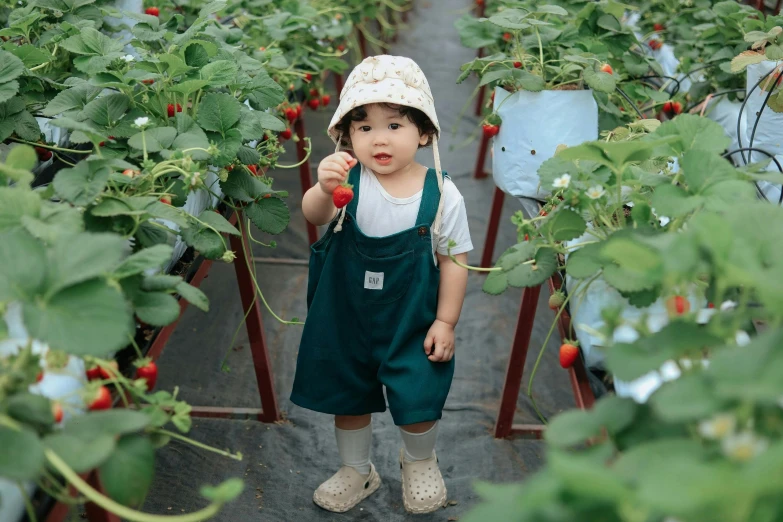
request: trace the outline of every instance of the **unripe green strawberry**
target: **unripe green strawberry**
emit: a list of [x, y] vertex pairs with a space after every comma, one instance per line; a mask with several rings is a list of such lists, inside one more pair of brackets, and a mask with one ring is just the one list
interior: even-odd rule
[[565, 301], [565, 297], [564, 293], [558, 290], [551, 294], [548, 301], [550, 309], [558, 311]]

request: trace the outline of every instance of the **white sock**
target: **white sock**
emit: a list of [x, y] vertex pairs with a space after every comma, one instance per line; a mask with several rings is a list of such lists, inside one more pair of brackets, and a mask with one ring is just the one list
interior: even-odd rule
[[335, 426], [335, 431], [338, 449], [343, 465], [353, 467], [363, 475], [369, 475], [370, 471], [370, 454], [372, 435], [372, 422], [369, 425], [363, 428], [355, 430], [344, 430]]
[[401, 428], [400, 429], [405, 450], [404, 459], [408, 462], [430, 459], [433, 455], [438, 431], [438, 424], [437, 420], [431, 429], [423, 433], [410, 433]]

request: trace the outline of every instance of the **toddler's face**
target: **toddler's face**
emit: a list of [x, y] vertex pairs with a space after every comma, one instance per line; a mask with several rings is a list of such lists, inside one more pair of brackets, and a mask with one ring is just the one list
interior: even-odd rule
[[367, 116], [365, 120], [352, 122], [350, 132], [352, 148], [359, 161], [379, 175], [394, 174], [412, 163], [419, 145], [426, 145], [428, 141], [428, 135], [421, 135], [416, 125], [405, 116], [400, 115], [398, 111], [375, 104], [365, 106]]

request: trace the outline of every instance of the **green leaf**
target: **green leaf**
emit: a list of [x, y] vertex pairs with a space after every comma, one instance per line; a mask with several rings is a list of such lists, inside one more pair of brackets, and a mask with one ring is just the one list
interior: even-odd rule
[[226, 245], [222, 236], [213, 230], [195, 225], [182, 230], [181, 237], [188, 245], [193, 247], [208, 259], [217, 259], [221, 257], [226, 250]]
[[239, 231], [227, 220], [220, 214], [211, 210], [204, 210], [198, 217], [199, 220], [215, 229], [219, 232], [226, 233], [237, 236], [241, 235]]
[[0, 84], [0, 102], [4, 102], [10, 99], [16, 95], [19, 89], [19, 83], [15, 80], [7, 83]]
[[242, 164], [247, 165], [257, 165], [260, 161], [261, 158], [260, 155], [256, 149], [243, 145], [238, 149], [237, 154], [237, 158]]
[[598, 401], [593, 408], [593, 414], [604, 428], [606, 428], [609, 434], [616, 434], [632, 424], [637, 410], [637, 404], [631, 399], [614, 396], [607, 396]]
[[0, 476], [12, 480], [35, 480], [43, 468], [45, 459], [42, 445], [36, 433], [23, 426], [21, 430], [16, 430], [0, 426], [0, 446], [3, 450], [0, 454]]
[[561, 448], [566, 448], [586, 442], [589, 439], [599, 435], [601, 426], [597, 417], [587, 410], [575, 409], [560, 414], [553, 418], [549, 424], [545, 433], [545, 438], [546, 442], [554, 447]]
[[454, 23], [458, 32], [462, 45], [472, 49], [478, 49], [496, 44], [498, 36], [497, 29], [490, 25], [477, 20], [476, 17], [470, 14], [465, 14]]
[[480, 85], [483, 86], [495, 82], [500, 81], [501, 83], [506, 80], [510, 80], [513, 76], [514, 69], [501, 68], [503, 69], [488, 72], [484, 74], [481, 78]]
[[283, 121], [271, 114], [264, 112], [260, 112], [256, 111], [257, 117], [256, 115], [257, 120], [263, 129], [266, 129], [278, 132], [282, 132], [286, 129], [286, 125]]
[[113, 127], [122, 117], [128, 109], [130, 100], [125, 94], [119, 93], [115, 93], [100, 97], [86, 104], [82, 112], [88, 118], [98, 125], [105, 127]]
[[176, 286], [176, 290], [180, 295], [183, 298], [188, 302], [205, 312], [209, 312], [209, 301], [206, 295], [199, 289], [183, 281]]
[[200, 68], [208, 64], [209, 62], [209, 55], [205, 47], [198, 43], [194, 43], [187, 46], [184, 53], [186, 64], [191, 67]]
[[535, 8], [535, 12], [539, 13], [559, 15], [560, 16], [568, 16], [568, 11], [561, 7], [556, 5], [537, 5]]
[[538, 92], [543, 90], [546, 85], [544, 78], [521, 69], [514, 69], [513, 75], [515, 79], [523, 89], [533, 92]]
[[89, 281], [67, 288], [55, 294], [46, 301], [31, 303], [27, 302], [23, 303], [24, 322], [33, 337], [49, 343], [52, 349], [58, 349], [74, 355], [82, 355], [105, 356], [126, 346], [133, 327], [131, 312], [122, 294], [115, 288], [103, 281], [93, 279]]
[[482, 290], [489, 295], [501, 295], [508, 287], [508, 279], [506, 273], [501, 271], [494, 272], [490, 272], [483, 285]]
[[595, 91], [607, 93], [614, 93], [616, 86], [616, 80], [614, 76], [606, 72], [600, 71], [596, 72], [590, 67], [584, 68], [583, 76], [586, 84]]
[[170, 260], [173, 253], [172, 246], [161, 244], [142, 249], [125, 259], [120, 266], [115, 269], [114, 273], [116, 278], [122, 278], [141, 273], [149, 269], [159, 269]]
[[25, 44], [10, 51], [23, 62], [24, 67], [28, 68], [32, 68], [47, 62], [52, 58], [49, 54], [44, 52], [40, 49], [30, 44]]
[[203, 98], [197, 118], [198, 122], [203, 129], [218, 132], [225, 135], [228, 130], [234, 126], [239, 119], [240, 113], [240, 102], [228, 94], [210, 93]]
[[664, 122], [654, 134], [658, 136], [680, 136], [680, 142], [671, 142], [673, 148], [678, 152], [682, 152], [693, 149], [703, 150], [717, 154], [722, 153], [730, 144], [731, 140], [725, 133], [721, 125], [709, 119], [689, 114], [681, 114], [674, 119]]
[[183, 277], [163, 274], [159, 274], [157, 275], [145, 276], [140, 286], [141, 289], [147, 291], [158, 291], [173, 290], [179, 283], [183, 281]]
[[235, 81], [239, 70], [238, 65], [234, 62], [226, 60], [217, 60], [207, 64], [200, 70], [201, 79], [208, 81], [210, 86], [222, 86], [230, 84]]
[[43, 396], [34, 394], [27, 392], [20, 392], [12, 395], [6, 399], [7, 414], [17, 421], [30, 425], [34, 425], [38, 428], [51, 425], [55, 420], [52, 411], [52, 405], [49, 399]]
[[16, 169], [25, 170], [31, 170], [37, 163], [37, 156], [35, 151], [30, 145], [17, 145], [11, 147], [5, 160], [5, 165]]
[[47, 270], [46, 255], [43, 245], [25, 231], [19, 228], [15, 228], [0, 232], [0, 302], [5, 302], [30, 298], [38, 293], [46, 277]]
[[206, 486], [202, 487], [200, 491], [201, 495], [212, 502], [221, 503], [225, 503], [234, 499], [240, 495], [244, 487], [244, 482], [238, 478], [233, 478], [225, 481], [216, 487]]
[[43, 442], [47, 449], [54, 451], [68, 466], [78, 473], [85, 473], [99, 466], [108, 459], [115, 448], [115, 439], [108, 435], [100, 435], [88, 441], [82, 440], [64, 433], [57, 433], [46, 437]]
[[284, 89], [272, 79], [266, 71], [262, 69], [253, 80], [251, 87], [252, 91], [248, 96], [248, 100], [253, 108], [258, 111], [263, 111], [271, 107], [275, 107], [285, 99]]
[[144, 146], [144, 142], [146, 142], [147, 152], [158, 152], [162, 150], [167, 149], [173, 144], [178, 132], [172, 127], [157, 127], [144, 130], [130, 137], [128, 143], [131, 147], [142, 150]]
[[586, 232], [586, 222], [579, 214], [572, 210], [568, 209], [563, 209], [554, 214], [547, 222], [546, 226], [552, 234], [556, 241], [568, 241], [579, 237]]
[[582, 246], [568, 255], [566, 263], [566, 270], [569, 276], [579, 279], [585, 279], [592, 276], [602, 268], [603, 264], [600, 255], [602, 245], [598, 243]]
[[278, 198], [272, 197], [259, 199], [245, 207], [245, 212], [248, 218], [262, 231], [271, 234], [279, 234], [283, 232], [287, 226], [290, 220], [290, 211], [284, 202]]
[[622, 268], [634, 272], [647, 273], [659, 277], [664, 262], [658, 252], [648, 246], [624, 237], [613, 237], [604, 243], [601, 252], [602, 257], [612, 261]]
[[17, 226], [21, 224], [21, 219], [25, 216], [39, 216], [41, 205], [41, 201], [40, 197], [30, 190], [19, 187], [0, 187], [0, 230]]
[[88, 84], [81, 84], [66, 90], [62, 91], [53, 98], [46, 106], [42, 112], [46, 116], [56, 116], [64, 112], [76, 109], [82, 109], [101, 89]]
[[168, 294], [160, 292], [145, 292], [141, 291], [132, 296], [133, 304], [137, 316], [143, 321], [153, 326], [157, 326], [161, 327], [172, 323], [177, 320], [180, 314], [180, 308], [179, 304], [175, 298]]
[[35, 141], [40, 138], [41, 132], [38, 122], [29, 112], [25, 110], [16, 116], [15, 129], [16, 134], [21, 138], [30, 141]]
[[147, 436], [131, 435], [120, 438], [115, 450], [99, 469], [101, 481], [107, 495], [114, 500], [126, 506], [137, 507], [142, 505], [151, 486], [154, 474], [155, 449]]
[[56, 174], [53, 182], [55, 191], [61, 198], [77, 206], [86, 206], [94, 201], [102, 192], [106, 186], [110, 175], [110, 171], [105, 162], [81, 161], [75, 167], [61, 170]]
[[271, 192], [269, 186], [263, 183], [250, 174], [244, 169], [235, 168], [229, 174], [228, 178], [225, 182], [221, 181], [220, 184], [221, 189], [225, 195], [235, 200], [245, 202], [252, 202], [261, 196]]
[[529, 14], [525, 11], [520, 9], [506, 9], [493, 15], [488, 20], [489, 22], [504, 29], [509, 29], [513, 30], [520, 29], [524, 29], [530, 27], [529, 20], [526, 20]]
[[675, 185], [665, 184], [657, 188], [652, 198], [652, 204], [657, 214], [673, 218], [685, 215], [701, 207], [703, 200], [700, 196], [689, 197], [683, 189]]
[[632, 492], [611, 469], [603, 465], [604, 459], [597, 460], [592, 454], [602, 447], [593, 447], [587, 452], [576, 453], [568, 452], [550, 451], [547, 457], [548, 465], [568, 489], [569, 493], [573, 495], [583, 495], [595, 502], [623, 502]]
[[[49, 250], [49, 271], [47, 279], [47, 292], [54, 292], [71, 285], [94, 278], [108, 275], [126, 254], [129, 248], [125, 239], [119, 235], [106, 233], [84, 233], [59, 239]], [[73, 244], [79, 244], [79, 249], [73, 248]]]
[[90, 412], [84, 415], [80, 415], [70, 419], [62, 432], [72, 437], [88, 441], [92, 438], [101, 435], [116, 436], [139, 432], [148, 427], [151, 422], [150, 416], [145, 413], [129, 409], [113, 409], [109, 410]]
[[15, 55], [3, 50], [0, 50], [0, 83], [7, 83], [13, 81], [24, 73], [25, 69], [25, 64]]
[[553, 274], [557, 267], [557, 263], [554, 251], [548, 248], [539, 248], [534, 255], [535, 263], [525, 264], [524, 260], [506, 272], [509, 285], [515, 287], [530, 287], [537, 286], [543, 283]]
[[188, 80], [177, 83], [169, 88], [173, 92], [182, 94], [188, 96], [193, 93], [209, 85], [209, 82], [205, 80]]
[[742, 71], [750, 65], [761, 63], [767, 59], [764, 53], [760, 53], [755, 51], [744, 51], [731, 60], [731, 73], [738, 73]]
[[114, 39], [91, 27], [83, 27], [79, 34], [70, 37], [60, 43], [61, 47], [75, 54], [98, 56], [103, 57], [110, 54], [123, 51], [123, 43], [119, 40]]

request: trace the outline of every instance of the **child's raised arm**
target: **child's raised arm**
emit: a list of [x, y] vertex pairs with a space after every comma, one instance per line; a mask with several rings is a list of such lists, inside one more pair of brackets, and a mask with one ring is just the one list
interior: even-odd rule
[[332, 199], [332, 194], [337, 187], [346, 180], [350, 170], [358, 161], [348, 153], [341, 151], [326, 157], [320, 163], [318, 169], [318, 183], [307, 191], [303, 197], [302, 208], [304, 215], [309, 222], [317, 226], [324, 225], [333, 219], [337, 210]]

